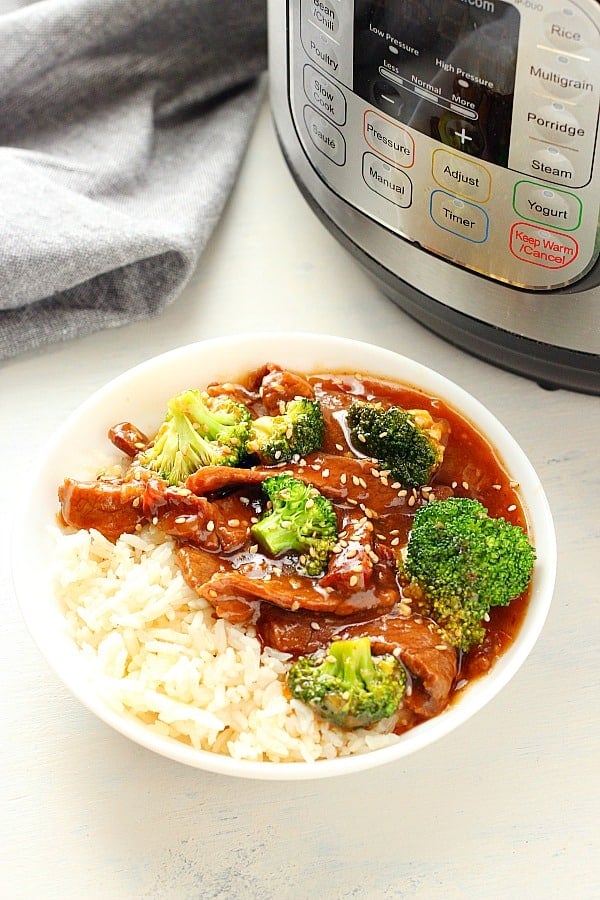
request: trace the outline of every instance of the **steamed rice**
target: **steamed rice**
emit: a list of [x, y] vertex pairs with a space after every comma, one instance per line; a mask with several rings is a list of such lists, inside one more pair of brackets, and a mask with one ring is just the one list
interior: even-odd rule
[[374, 729], [348, 732], [320, 720], [308, 707], [288, 696], [284, 683], [290, 657], [261, 645], [252, 626], [236, 626], [214, 617], [212, 607], [186, 584], [176, 562], [173, 542], [151, 526], [138, 534], [123, 534], [114, 545], [95, 530], [58, 534], [55, 589], [66, 613], [72, 636], [87, 658], [91, 675], [104, 702], [123, 715], [133, 714], [158, 733], [201, 749], [254, 761], [310, 761], [365, 752], [393, 743], [397, 738], [388, 732], [391, 722], [381, 723]]

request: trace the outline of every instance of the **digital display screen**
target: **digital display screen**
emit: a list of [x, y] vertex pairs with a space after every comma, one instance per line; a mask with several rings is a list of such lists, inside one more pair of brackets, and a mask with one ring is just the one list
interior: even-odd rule
[[518, 9], [501, 0], [355, 0], [353, 91], [370, 104], [414, 129], [466, 154], [504, 166], [508, 164], [514, 86], [520, 19]]

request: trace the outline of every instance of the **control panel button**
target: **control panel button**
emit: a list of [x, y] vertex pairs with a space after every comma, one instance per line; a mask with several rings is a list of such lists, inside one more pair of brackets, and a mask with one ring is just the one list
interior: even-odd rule
[[405, 208], [409, 207], [412, 202], [412, 182], [406, 173], [370, 152], [363, 155], [362, 172], [364, 181], [370, 189], [396, 205]]
[[300, 9], [300, 39], [307, 56], [319, 67], [338, 81], [350, 87], [352, 83], [352, 44], [354, 11], [352, 4], [338, 0], [301, 0]]
[[441, 228], [467, 240], [477, 243], [482, 243], [487, 240], [489, 227], [489, 218], [486, 212], [480, 207], [439, 190], [432, 192], [430, 200], [430, 215], [434, 222]]
[[559, 269], [570, 265], [577, 257], [579, 250], [579, 245], [573, 237], [556, 231], [521, 222], [512, 225], [509, 242], [511, 253], [519, 260], [535, 265], [551, 269]]
[[594, 80], [597, 70], [596, 65], [597, 61], [590, 58], [580, 59], [564, 54], [557, 55], [548, 53], [529, 64], [529, 77], [534, 88], [557, 99], [574, 99], [584, 96], [593, 98], [597, 89]]
[[534, 128], [536, 133], [547, 140], [557, 143], [572, 145], [581, 144], [587, 136], [586, 131], [574, 114], [559, 100], [535, 110], [529, 111], [527, 115], [528, 125]]
[[556, 146], [546, 146], [534, 151], [531, 155], [529, 163], [529, 170], [534, 174], [554, 183], [568, 185], [577, 183], [573, 164]]
[[338, 2], [328, 2], [328, 0], [306, 0], [303, 4], [303, 10], [308, 22], [312, 23], [319, 29], [332, 36], [338, 35], [340, 25], [339, 16], [336, 6]]
[[338, 166], [344, 166], [346, 155], [346, 148], [344, 139], [340, 131], [327, 119], [319, 112], [307, 105], [303, 111], [305, 125], [309, 136], [315, 147]]
[[344, 125], [346, 120], [346, 100], [342, 91], [320, 72], [310, 65], [304, 65], [303, 80], [305, 94], [310, 102], [329, 118], [339, 125]]
[[371, 110], [366, 110], [364, 116], [364, 123], [363, 127], [365, 140], [370, 147], [382, 156], [394, 163], [406, 168], [412, 167], [414, 163], [414, 139], [408, 130], [391, 122], [383, 116]]
[[544, 27], [546, 38], [552, 46], [574, 53], [580, 52], [586, 45], [589, 38], [590, 26], [590, 21], [570, 7], [555, 10], [546, 16], [544, 22]]
[[513, 207], [516, 213], [521, 217], [540, 224], [557, 226], [566, 231], [574, 231], [580, 226], [582, 214], [582, 204], [580, 199], [574, 194], [528, 181], [522, 180], [515, 185], [513, 196]]
[[432, 171], [433, 177], [438, 185], [463, 198], [480, 202], [487, 202], [490, 196], [491, 188], [491, 176], [488, 170], [482, 165], [445, 150], [434, 150], [432, 161]]
[[313, 35], [309, 35], [304, 41], [306, 51], [309, 57], [315, 61], [319, 66], [333, 75], [337, 75], [339, 68], [339, 61], [337, 49], [329, 39], [316, 31]]

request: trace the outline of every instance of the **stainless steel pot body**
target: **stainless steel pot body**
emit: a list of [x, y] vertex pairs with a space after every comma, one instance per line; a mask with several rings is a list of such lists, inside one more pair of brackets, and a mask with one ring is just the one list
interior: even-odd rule
[[286, 160], [303, 194], [324, 223], [372, 274], [391, 298], [425, 325], [470, 352], [550, 386], [600, 393], [600, 266], [598, 262], [598, 214], [600, 195], [597, 137], [600, 90], [600, 5], [594, 0], [558, 4], [496, 0], [376, 0], [269, 0], [269, 58], [271, 103], [277, 132]]

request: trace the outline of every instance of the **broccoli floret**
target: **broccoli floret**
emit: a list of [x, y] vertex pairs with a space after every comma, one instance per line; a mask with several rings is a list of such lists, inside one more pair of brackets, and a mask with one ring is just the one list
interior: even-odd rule
[[[358, 449], [379, 461], [383, 468], [390, 471], [392, 478], [407, 486], [416, 487], [428, 484], [433, 474], [440, 465], [444, 448], [428, 429], [417, 423], [415, 411], [407, 411], [398, 406], [385, 407], [377, 402], [353, 401], [348, 410], [347, 422], [353, 442]], [[427, 415], [432, 425], [433, 420]], [[422, 413], [420, 418], [426, 418]]]
[[325, 427], [320, 403], [316, 400], [300, 397], [284, 403], [280, 414], [275, 416], [262, 416], [251, 422], [251, 435], [248, 447], [249, 452], [256, 454], [262, 463], [271, 464], [290, 460], [296, 456], [302, 457], [322, 447]]
[[485, 621], [491, 607], [507, 605], [527, 588], [535, 560], [535, 551], [523, 529], [501, 518], [490, 517], [485, 507], [476, 500], [464, 498], [449, 498], [445, 500], [434, 501], [419, 509], [415, 515], [404, 559], [398, 562], [402, 579], [419, 587], [423, 595], [424, 611], [434, 619], [447, 642], [463, 651], [481, 643], [485, 634]]
[[301, 657], [291, 664], [287, 677], [288, 685], [293, 697], [304, 702], [324, 718], [344, 728], [350, 729], [369, 726], [392, 715], [399, 707], [406, 689], [406, 673], [400, 662], [393, 655], [372, 656], [369, 637], [359, 639], [334, 641], [330, 644], [325, 658]]
[[337, 540], [337, 520], [332, 503], [314, 487], [287, 474], [283, 473], [266, 479], [262, 486], [270, 501], [270, 507], [265, 514], [251, 529], [252, 536], [272, 557], [289, 550], [300, 553], [299, 564], [302, 572], [311, 576], [321, 575], [326, 567], [328, 557]]
[[246, 455], [246, 447], [249, 435], [250, 412], [244, 405], [227, 397], [213, 397], [198, 390], [189, 389], [175, 396], [168, 402], [166, 416], [151, 445], [138, 456], [137, 463], [155, 472], [172, 485], [180, 484], [191, 474], [206, 465], [238, 465]]

